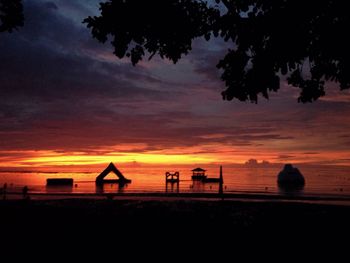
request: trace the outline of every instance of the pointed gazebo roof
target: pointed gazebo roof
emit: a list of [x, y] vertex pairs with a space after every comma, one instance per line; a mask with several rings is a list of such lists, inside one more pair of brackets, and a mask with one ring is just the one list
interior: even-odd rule
[[[103, 172], [99, 174], [96, 178], [96, 183], [102, 183], [106, 180], [104, 178], [111, 172], [112, 172], [120, 179], [118, 180], [117, 181], [120, 183], [124, 183], [132, 181], [124, 177], [124, 175], [117, 169], [115, 165], [111, 162]], [[110, 181], [112, 181], [111, 180], [107, 180]], [[116, 180], [112, 180], [114, 181], [116, 181]]]

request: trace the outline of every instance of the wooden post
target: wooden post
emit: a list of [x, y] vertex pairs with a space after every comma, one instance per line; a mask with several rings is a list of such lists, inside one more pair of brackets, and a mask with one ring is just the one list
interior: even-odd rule
[[221, 196], [223, 200], [223, 178], [222, 170], [222, 166], [220, 166], [220, 170], [219, 185], [219, 196]]
[[7, 183], [4, 183], [3, 188], [3, 200], [6, 200], [6, 195], [7, 187]]

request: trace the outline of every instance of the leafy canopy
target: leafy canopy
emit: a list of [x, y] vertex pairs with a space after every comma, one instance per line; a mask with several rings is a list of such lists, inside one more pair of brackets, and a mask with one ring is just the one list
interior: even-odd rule
[[150, 60], [156, 53], [162, 58], [170, 59], [175, 63], [191, 50], [192, 41], [199, 37], [204, 37], [208, 40], [212, 37], [220, 37], [233, 44], [226, 54], [218, 63], [217, 67], [222, 70], [221, 79], [225, 82], [226, 90], [222, 92], [223, 98], [229, 100], [236, 98], [243, 101], [257, 102], [259, 93], [267, 99], [270, 91], [277, 91], [280, 87], [280, 77], [285, 75], [289, 84], [300, 88], [299, 102], [311, 102], [324, 95], [325, 82], [332, 81], [338, 84], [341, 89], [348, 89], [350, 85], [350, 41], [347, 35], [350, 19], [346, 1], [323, 0], [216, 0], [216, 6], [203, 0], [111, 0], [100, 4], [100, 16], [88, 17], [84, 21], [91, 30], [93, 37], [104, 43], [111, 37], [115, 55], [119, 58], [130, 57], [132, 64], [137, 64], [148, 52]]
[[23, 21], [24, 19], [23, 14], [23, 10], [22, 1], [20, 0], [0, 0], [0, 32], [12, 32], [14, 28], [15, 29], [20, 26], [23, 26]]

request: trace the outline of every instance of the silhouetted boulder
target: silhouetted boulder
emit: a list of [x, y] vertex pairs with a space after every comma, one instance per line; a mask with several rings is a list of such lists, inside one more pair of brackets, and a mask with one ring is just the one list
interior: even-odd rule
[[278, 178], [277, 181], [279, 186], [287, 187], [292, 186], [290, 187], [297, 186], [304, 186], [305, 182], [304, 176], [301, 173], [298, 168], [293, 167], [292, 164], [285, 164], [285, 165], [282, 171], [278, 174]]

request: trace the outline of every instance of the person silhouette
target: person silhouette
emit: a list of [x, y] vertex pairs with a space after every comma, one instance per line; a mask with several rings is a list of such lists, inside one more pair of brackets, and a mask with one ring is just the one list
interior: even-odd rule
[[28, 192], [28, 187], [26, 186], [24, 186], [22, 190], [23, 199], [29, 199]]
[[3, 188], [3, 199], [6, 200], [6, 195], [7, 187], [7, 183], [4, 183]]

